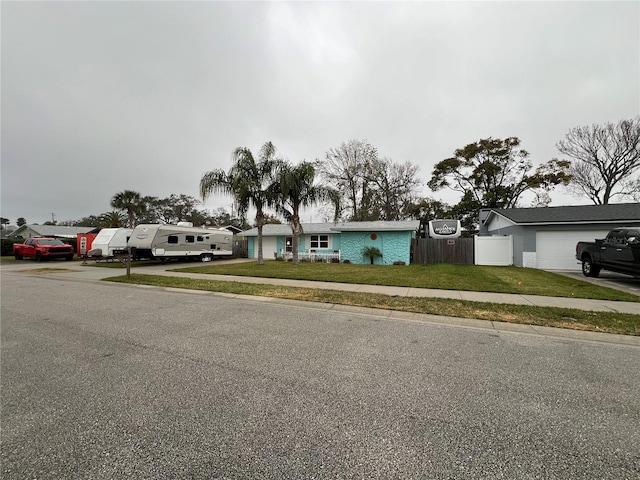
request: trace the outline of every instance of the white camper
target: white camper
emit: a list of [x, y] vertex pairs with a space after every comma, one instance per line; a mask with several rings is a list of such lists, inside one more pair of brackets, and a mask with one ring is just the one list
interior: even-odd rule
[[233, 254], [232, 249], [233, 233], [227, 230], [199, 228], [181, 222], [179, 225], [143, 224], [136, 226], [129, 240], [128, 245], [131, 249], [131, 253], [134, 259], [146, 258], [175, 259], [191, 259], [207, 262], [219, 257], [229, 257]]
[[95, 238], [92, 244], [91, 249], [88, 253], [88, 257], [112, 257], [115, 252], [127, 250], [127, 243], [134, 229], [124, 228], [103, 228]]

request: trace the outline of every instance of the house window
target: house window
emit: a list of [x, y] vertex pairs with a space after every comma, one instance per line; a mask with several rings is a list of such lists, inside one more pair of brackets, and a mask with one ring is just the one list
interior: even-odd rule
[[195, 237], [192, 235], [186, 235], [185, 240], [186, 243], [194, 243]]
[[329, 240], [328, 235], [311, 235], [310, 240], [310, 248], [316, 249], [317, 248], [325, 249], [329, 248]]
[[168, 236], [168, 243], [171, 244], [177, 244], [178, 242], [178, 236], [173, 235], [169, 235], [171, 236]]
[[292, 237], [285, 237], [285, 251], [288, 252], [292, 252]]

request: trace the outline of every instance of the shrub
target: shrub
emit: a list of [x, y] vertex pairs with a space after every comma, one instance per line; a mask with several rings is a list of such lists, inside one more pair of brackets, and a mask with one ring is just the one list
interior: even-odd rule
[[0, 255], [3, 256], [11, 256], [12, 254], [12, 245], [16, 243], [23, 243], [24, 239], [2, 239], [1, 242], [1, 251]]
[[370, 246], [366, 246], [361, 250], [361, 254], [365, 257], [369, 257], [370, 258], [370, 262], [373, 266], [374, 262], [374, 259], [378, 257], [382, 257], [383, 256], [381, 251], [376, 247]]
[[331, 258], [331, 263], [340, 263], [340, 260], [337, 258]]
[[403, 261], [399, 260], [393, 262], [393, 265], [405, 265], [407, 264]]
[[345, 264], [349, 264], [351, 263], [349, 259], [346, 259], [342, 262]]

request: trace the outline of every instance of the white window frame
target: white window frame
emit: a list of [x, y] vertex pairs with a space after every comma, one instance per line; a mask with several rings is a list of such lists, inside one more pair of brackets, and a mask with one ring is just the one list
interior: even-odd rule
[[310, 249], [330, 249], [329, 235], [325, 234], [319, 235], [310, 235]]

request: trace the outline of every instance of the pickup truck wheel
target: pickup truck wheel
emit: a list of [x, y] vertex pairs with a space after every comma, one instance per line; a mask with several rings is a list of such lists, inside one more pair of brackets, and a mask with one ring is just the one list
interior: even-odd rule
[[36, 252], [35, 259], [37, 262], [41, 262], [42, 261], [42, 257], [40, 253], [38, 252]]
[[600, 267], [593, 265], [591, 258], [587, 257], [582, 260], [582, 270], [583, 274], [587, 277], [598, 277], [600, 271]]
[[73, 255], [71, 254], [72, 255], [67, 255], [65, 258], [65, 260], [69, 261], [73, 260]]
[[20, 255], [16, 253], [14, 256], [16, 260], [21, 260], [23, 259], [22, 255]]

